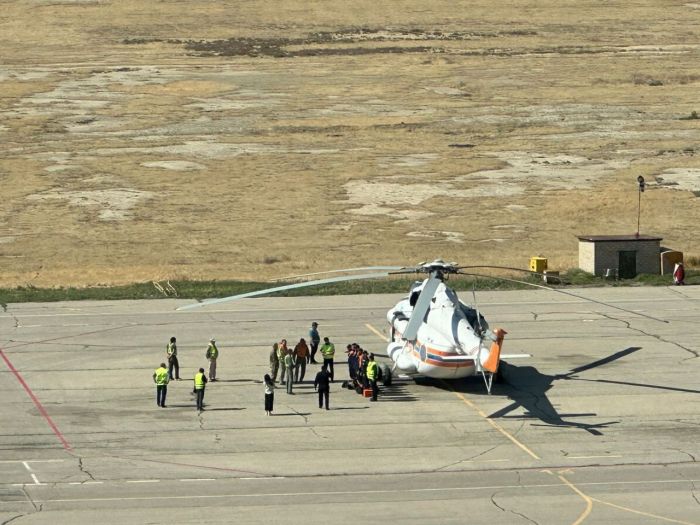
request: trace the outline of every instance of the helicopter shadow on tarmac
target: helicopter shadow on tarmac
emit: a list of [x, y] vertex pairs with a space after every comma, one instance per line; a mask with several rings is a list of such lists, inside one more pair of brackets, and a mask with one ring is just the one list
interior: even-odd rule
[[[546, 394], [559, 380], [576, 380], [626, 385], [668, 390], [677, 390], [694, 393], [700, 393], [700, 391], [661, 386], [609, 380], [580, 378], [577, 374], [615, 361], [642, 349], [638, 347], [630, 347], [598, 360], [572, 369], [567, 373], [551, 375], [541, 373], [534, 366], [514, 366], [502, 361], [500, 368], [501, 381], [495, 386], [493, 396], [506, 396], [513, 402], [488, 416], [492, 419], [502, 418], [515, 419], [539, 419], [541, 424], [534, 423], [535, 426], [543, 426], [566, 427], [582, 429], [593, 435], [602, 436], [601, 430], [620, 421], [612, 421], [592, 424], [572, 421], [564, 418], [596, 417], [598, 413], [575, 413], [559, 414]], [[476, 394], [483, 393], [475, 388], [477, 377], [473, 380], [448, 383], [436, 381], [435, 386], [463, 393]], [[526, 412], [521, 415], [509, 415], [515, 410], [521, 407]]]
[[398, 380], [394, 378], [391, 385], [387, 386], [380, 386], [380, 397], [383, 402], [404, 402], [417, 401], [418, 399], [414, 394], [408, 390], [407, 386], [413, 383], [410, 379], [404, 380]]
[[[596, 413], [570, 414], [559, 414], [548, 399], [546, 393], [559, 380], [570, 380], [638, 387], [696, 394], [700, 394], [700, 390], [664, 385], [658, 385], [618, 380], [602, 379], [579, 377], [578, 374], [600, 366], [609, 364], [640, 350], [640, 347], [631, 347], [614, 353], [606, 357], [572, 369], [567, 373], [552, 375], [542, 374], [532, 366], [518, 367], [505, 363], [501, 363], [503, 380], [498, 391], [508, 396], [514, 402], [509, 405], [491, 414], [489, 418], [510, 418], [517, 419], [536, 418], [540, 420], [544, 426], [551, 426], [579, 428], [597, 436], [603, 435], [599, 429], [603, 429], [620, 421], [593, 424], [581, 423], [566, 420], [563, 418], [584, 417], [595, 417]], [[527, 412], [523, 415], [507, 415], [520, 406]]]

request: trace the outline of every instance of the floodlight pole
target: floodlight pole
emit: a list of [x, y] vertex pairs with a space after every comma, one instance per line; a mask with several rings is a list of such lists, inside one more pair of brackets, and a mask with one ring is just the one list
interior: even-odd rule
[[638, 197], [638, 215], [637, 226], [636, 237], [638, 238], [640, 234], [640, 226], [641, 204], [641, 195], [644, 191], [645, 185], [644, 177], [640, 175], [636, 178], [639, 186]]

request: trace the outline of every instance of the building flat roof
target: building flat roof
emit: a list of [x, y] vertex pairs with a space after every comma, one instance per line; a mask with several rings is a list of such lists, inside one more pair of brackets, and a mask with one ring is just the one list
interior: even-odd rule
[[577, 236], [580, 241], [597, 242], [618, 242], [623, 241], [627, 242], [632, 241], [661, 241], [662, 237], [647, 235], [626, 234], [628, 235], [579, 235]]

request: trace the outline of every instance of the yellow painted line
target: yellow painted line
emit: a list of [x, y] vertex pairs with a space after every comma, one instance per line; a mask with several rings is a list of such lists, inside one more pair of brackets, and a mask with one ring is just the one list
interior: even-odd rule
[[[588, 496], [561, 474], [557, 477], [583, 499], [586, 503], [586, 509], [572, 525], [580, 525], [588, 516], [592, 510], [594, 502], [612, 507], [621, 510], [635, 514], [677, 524], [686, 525], [698, 525], [697, 523], [693, 523], [666, 517], [618, 505], [596, 498]], [[554, 475], [550, 470], [543, 470], [543, 472]]]
[[664, 521], [685, 525], [698, 525], [693, 523], [673, 519], [637, 510], [618, 505], [605, 501], [594, 498], [592, 498], [595, 502], [610, 506], [617, 509], [640, 515], [653, 518]]
[[557, 477], [583, 499], [586, 503], [586, 508], [583, 512], [578, 518], [572, 525], [580, 525], [588, 516], [591, 512], [593, 507], [593, 501], [590, 497], [585, 494], [563, 476], [559, 475]]
[[[518, 440], [499, 425], [489, 418], [487, 414], [480, 409], [476, 405], [461, 394], [455, 391], [446, 383], [444, 384], [452, 390], [454, 394], [461, 399], [466, 404], [478, 413], [482, 417], [493, 427], [534, 459], [542, 459], [530, 449]], [[366, 324], [365, 326], [376, 335], [382, 339], [388, 342], [388, 338], [372, 325]]]
[[502, 434], [534, 459], [539, 460], [541, 458], [525, 445], [495, 422], [484, 412], [462, 394], [453, 390], [453, 393], [474, 410], [490, 424], [495, 429]]
[[389, 342], [389, 338], [376, 328], [370, 324], [368, 322], [365, 326], [372, 332], [380, 338], [387, 342]]

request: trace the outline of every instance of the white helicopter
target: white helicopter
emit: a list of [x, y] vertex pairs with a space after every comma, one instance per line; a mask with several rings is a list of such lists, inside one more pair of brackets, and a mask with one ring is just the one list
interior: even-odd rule
[[483, 377], [487, 392], [491, 392], [494, 377], [497, 373], [501, 359], [529, 357], [529, 354], [503, 355], [501, 351], [506, 331], [500, 328], [491, 330], [487, 322], [477, 309], [460, 301], [455, 291], [445, 284], [449, 274], [459, 273], [460, 268], [454, 263], [447, 264], [439, 259], [430, 263], [422, 263], [414, 270], [430, 275], [424, 281], [415, 283], [408, 296], [400, 301], [386, 315], [391, 328], [391, 339], [386, 352], [398, 368], [407, 374], [417, 374], [438, 379], [456, 379], [479, 374]]
[[[442, 379], [456, 379], [474, 375], [481, 375], [489, 394], [502, 359], [528, 357], [529, 354], [502, 354], [501, 350], [506, 331], [498, 328], [491, 331], [487, 322], [477, 309], [459, 300], [455, 291], [448, 287], [445, 282], [451, 274], [464, 273], [456, 263], [446, 263], [440, 259], [429, 263], [421, 263], [414, 268], [398, 267], [374, 267], [339, 270], [334, 272], [346, 272], [364, 270], [385, 270], [381, 273], [351, 275], [292, 284], [223, 298], [203, 301], [177, 308], [184, 310], [250, 297], [260, 296], [291, 289], [351, 280], [378, 278], [396, 274], [421, 273], [429, 275], [425, 280], [414, 283], [409, 294], [388, 311], [387, 318], [392, 333], [386, 352], [394, 363], [393, 369], [383, 368], [383, 384], [391, 384], [392, 372], [398, 370], [409, 375], [417, 374], [428, 377]], [[307, 274], [296, 278], [319, 274]]]

